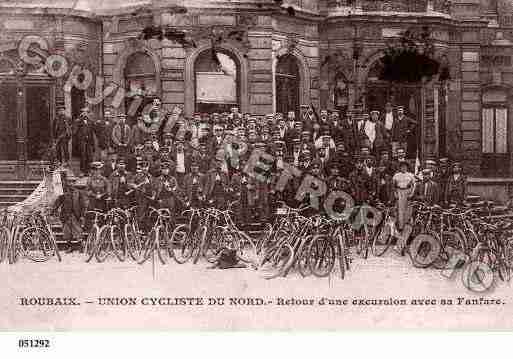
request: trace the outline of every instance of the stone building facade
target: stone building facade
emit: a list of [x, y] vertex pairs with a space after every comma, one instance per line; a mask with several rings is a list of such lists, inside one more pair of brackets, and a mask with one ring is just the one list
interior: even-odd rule
[[[419, 124], [419, 153], [421, 157], [458, 156], [464, 160], [468, 172], [475, 177], [511, 177], [513, 169], [513, 107], [513, 70], [511, 59], [513, 52], [513, 8], [511, 0], [286, 0], [281, 3], [273, 0], [235, 1], [208, 0], [86, 1], [66, 1], [41, 0], [28, 7], [27, 2], [5, 1], [0, 5], [0, 88], [11, 100], [3, 100], [0, 109], [0, 127], [9, 129], [1, 139], [0, 153], [9, 150], [9, 155], [0, 155], [0, 176], [18, 178], [37, 177], [39, 159], [34, 149], [29, 148], [33, 135], [30, 129], [35, 123], [42, 122], [38, 127], [51, 129], [57, 103], [70, 103], [74, 114], [86, 99], [105, 91], [107, 98], [92, 107], [99, 118], [110, 105], [125, 111], [130, 104], [124, 96], [133, 83], [143, 83], [162, 99], [165, 107], [181, 106], [188, 117], [198, 110], [197, 65], [214, 44], [217, 51], [226, 55], [236, 66], [236, 97], [232, 102], [244, 112], [260, 114], [312, 106], [318, 108], [352, 108], [361, 104], [365, 110], [382, 109], [386, 101], [405, 106]], [[436, 59], [448, 66], [450, 78], [442, 80], [437, 77], [407, 85], [382, 82], [377, 76], [379, 61], [388, 42], [402, 31], [420, 32], [427, 28], [434, 41]], [[61, 77], [49, 75], [44, 66], [26, 64], [17, 72], [19, 42], [28, 35], [45, 38], [45, 46], [32, 43], [27, 51], [44, 62], [50, 55], [61, 55], [68, 61], [69, 71]], [[178, 41], [166, 39], [139, 40], [140, 31], [150, 26], [196, 35], [193, 46], [182, 46]], [[88, 86], [69, 86], [70, 70], [76, 66], [90, 70], [93, 76]], [[34, 98], [41, 98], [38, 91], [46, 92], [42, 106], [48, 114], [42, 117], [29, 108]], [[239, 38], [230, 36], [231, 31], [243, 31]]]

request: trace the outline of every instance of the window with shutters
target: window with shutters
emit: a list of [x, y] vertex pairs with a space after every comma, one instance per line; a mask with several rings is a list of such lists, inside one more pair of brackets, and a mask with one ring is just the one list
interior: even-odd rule
[[505, 91], [496, 89], [487, 91], [483, 94], [483, 99], [481, 131], [481, 145], [483, 157], [481, 167], [484, 176], [508, 176], [510, 171], [509, 138], [510, 125], [509, 120], [509, 110], [507, 106], [507, 95]]
[[483, 107], [482, 124], [482, 145], [483, 153], [492, 154], [504, 154], [508, 152], [508, 143], [507, 139], [508, 127], [508, 122], [507, 120], [508, 116], [506, 107]]

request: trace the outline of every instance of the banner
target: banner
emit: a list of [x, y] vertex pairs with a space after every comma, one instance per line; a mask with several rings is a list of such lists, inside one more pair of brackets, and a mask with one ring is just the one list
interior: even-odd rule
[[44, 210], [52, 207], [58, 197], [63, 194], [63, 187], [60, 173], [65, 170], [63, 168], [59, 168], [50, 173], [44, 173], [44, 178], [34, 191], [23, 201], [8, 208], [9, 212], [14, 212], [26, 214], [38, 210]]
[[196, 75], [196, 86], [197, 102], [206, 103], [237, 103], [236, 87], [236, 83], [233, 77], [219, 72], [198, 72]]

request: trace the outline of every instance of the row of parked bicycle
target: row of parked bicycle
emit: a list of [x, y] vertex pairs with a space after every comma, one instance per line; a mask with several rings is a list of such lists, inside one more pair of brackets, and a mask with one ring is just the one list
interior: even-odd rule
[[[304, 208], [292, 208], [283, 203], [277, 212], [274, 222], [265, 224], [261, 230], [254, 232], [245, 231], [234, 221], [230, 210], [223, 211], [215, 208], [187, 209], [178, 220], [166, 209], [150, 208], [151, 229], [146, 234], [140, 231], [135, 207], [126, 209], [114, 208], [106, 212], [88, 211], [92, 223], [82, 242], [82, 250], [86, 263], [95, 260], [102, 263], [110, 257], [122, 261], [131, 260], [140, 264], [152, 259], [165, 264], [170, 260], [183, 264], [190, 261], [195, 264], [201, 261], [216, 264], [222, 259], [224, 268], [241, 264], [263, 272], [263, 276], [269, 279], [287, 275], [295, 271], [304, 276], [326, 277], [337, 271], [342, 279], [351, 267], [352, 254], [367, 259], [369, 255], [382, 256], [393, 246], [403, 254], [408, 253], [414, 266], [423, 268], [434, 267], [440, 269], [460, 267], [476, 260], [488, 266], [504, 281], [510, 281], [513, 262], [513, 222], [479, 215], [479, 209], [466, 207], [443, 208], [413, 201], [412, 221], [401, 232], [395, 227], [395, 207], [375, 206], [379, 211], [370, 211], [368, 206], [361, 206], [336, 219], [318, 215], [306, 217], [302, 215]], [[19, 217], [5, 210], [0, 220], [0, 261], [14, 263], [23, 257], [40, 263], [54, 257], [61, 260], [55, 237], [48, 220], [40, 211]]]

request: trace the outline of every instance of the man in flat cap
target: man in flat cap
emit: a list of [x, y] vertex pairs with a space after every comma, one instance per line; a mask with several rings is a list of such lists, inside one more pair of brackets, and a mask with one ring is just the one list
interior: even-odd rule
[[74, 243], [81, 240], [82, 234], [82, 230], [81, 225], [83, 221], [84, 211], [84, 205], [82, 197], [76, 186], [76, 180], [67, 176], [66, 172], [62, 172], [61, 175], [63, 186], [63, 194], [54, 202], [52, 213], [59, 211], [59, 218], [63, 226], [63, 238], [68, 247], [67, 252], [70, 253], [74, 251]]
[[428, 205], [432, 206], [439, 203], [440, 199], [440, 190], [438, 185], [433, 179], [433, 174], [432, 169], [426, 168], [422, 170], [422, 179], [415, 187], [415, 195], [416, 199], [425, 203]]
[[467, 177], [463, 174], [461, 162], [455, 161], [452, 165], [452, 170], [447, 182], [447, 184], [445, 196], [447, 203], [452, 203], [460, 205], [464, 202], [466, 198], [467, 186]]
[[187, 200], [186, 205], [187, 207], [198, 208], [203, 207], [203, 203], [205, 199], [204, 195], [205, 181], [204, 175], [199, 172], [199, 166], [198, 159], [194, 158], [191, 162], [190, 168], [190, 172], [185, 175], [184, 180], [184, 187]]
[[88, 196], [89, 203], [88, 208], [90, 210], [105, 211], [107, 208], [106, 204], [106, 200], [109, 199], [111, 190], [109, 181], [102, 174], [103, 163], [98, 161], [97, 161], [90, 164], [92, 173], [87, 182], [86, 187], [86, 192]]
[[229, 182], [228, 174], [224, 171], [225, 167], [224, 158], [214, 158], [212, 167], [205, 175], [204, 182], [205, 180], [204, 196], [207, 200], [208, 204], [217, 208], [224, 209], [228, 203], [227, 204], [227, 199], [229, 196], [230, 180]]
[[70, 119], [68, 119], [66, 115], [66, 111], [64, 106], [59, 106], [57, 110], [57, 115], [55, 119], [53, 135], [54, 142], [56, 151], [57, 160], [61, 165], [67, 166], [70, 159], [69, 148], [69, 142], [71, 138], [72, 134], [72, 125]]
[[111, 186], [111, 194], [113, 201], [114, 206], [121, 208], [128, 208], [131, 204], [133, 196], [125, 194], [130, 189], [129, 184], [132, 180], [131, 178], [132, 174], [126, 170], [126, 163], [124, 159], [120, 158], [117, 162], [117, 166], [116, 170], [112, 173], [109, 179]]
[[161, 208], [168, 208], [172, 214], [178, 213], [178, 211], [186, 202], [184, 194], [178, 185], [176, 178], [172, 174], [171, 168], [172, 166], [172, 161], [164, 161], [161, 163], [160, 176], [155, 181], [155, 188], [156, 192], [155, 196], [157, 204]]
[[118, 115], [118, 122], [114, 126], [112, 130], [112, 143], [119, 156], [126, 159], [129, 153], [132, 140], [132, 135], [130, 126], [126, 122], [126, 115], [122, 113]]
[[81, 112], [78, 119], [74, 122], [73, 137], [78, 144], [80, 156], [80, 175], [83, 176], [89, 173], [89, 165], [92, 163], [95, 150], [95, 129], [90, 116], [88, 107], [84, 107]]
[[[412, 137], [415, 133], [415, 129], [416, 123], [413, 119], [405, 115], [405, 110], [403, 106], [397, 106], [397, 116], [396, 120], [392, 129], [392, 142], [398, 143], [398, 146], [402, 148], [406, 151], [410, 148], [408, 141], [412, 139]], [[406, 154], [408, 156], [407, 151]]]
[[444, 205], [447, 201], [446, 194], [447, 188], [447, 184], [449, 180], [450, 174], [450, 165], [448, 157], [443, 157], [439, 159], [439, 165], [437, 170], [435, 174], [436, 180], [440, 186], [441, 200]]
[[346, 149], [350, 154], [354, 154], [358, 149], [358, 129], [356, 121], [354, 119], [352, 110], [348, 110], [342, 124], [343, 134], [343, 142], [345, 143]]

